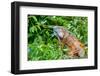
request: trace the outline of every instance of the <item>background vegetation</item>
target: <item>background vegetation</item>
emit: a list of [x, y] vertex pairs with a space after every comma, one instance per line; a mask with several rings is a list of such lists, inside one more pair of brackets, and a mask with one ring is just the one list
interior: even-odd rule
[[[67, 29], [74, 35], [84, 44], [85, 44], [85, 45], [87, 49], [88, 43], [87, 45], [88, 40], [87, 42], [88, 30], [88, 22], [87, 17], [71, 16], [50, 16], [34, 15], [28, 15], [28, 60], [34, 61], [35, 60], [54, 60], [63, 59], [67, 59], [70, 57], [66, 54], [65, 54], [68, 50], [68, 48], [66, 47], [62, 49], [63, 48], [59, 48], [59, 43], [57, 37], [54, 35], [53, 30], [52, 28], [49, 28], [49, 26], [54, 26], [56, 25], [65, 27]], [[86, 49], [86, 55], [85, 55], [87, 58], [87, 51]]]

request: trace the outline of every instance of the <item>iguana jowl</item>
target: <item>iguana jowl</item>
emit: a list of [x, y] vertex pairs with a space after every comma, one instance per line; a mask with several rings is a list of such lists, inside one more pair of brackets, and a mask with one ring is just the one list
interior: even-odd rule
[[85, 52], [84, 49], [84, 45], [73, 35], [66, 29], [64, 27], [58, 26], [54, 26], [53, 29], [56, 34], [56, 35], [61, 43], [64, 45], [68, 46], [70, 50], [69, 49], [69, 53], [68, 53], [71, 58], [80, 57], [84, 57]]

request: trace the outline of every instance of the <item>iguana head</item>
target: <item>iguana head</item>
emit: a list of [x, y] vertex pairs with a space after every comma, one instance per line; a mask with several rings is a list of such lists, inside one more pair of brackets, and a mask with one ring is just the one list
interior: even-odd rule
[[65, 28], [61, 26], [54, 26], [53, 29], [54, 32], [57, 37], [61, 39], [68, 36], [69, 34], [68, 30], [65, 30]]

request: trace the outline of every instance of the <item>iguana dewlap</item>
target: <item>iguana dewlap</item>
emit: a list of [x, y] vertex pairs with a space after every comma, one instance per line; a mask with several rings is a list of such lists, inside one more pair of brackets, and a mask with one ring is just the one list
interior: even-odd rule
[[68, 55], [69, 53], [69, 56], [73, 58], [78, 57], [84, 57], [85, 52], [84, 49], [84, 45], [73, 35], [67, 30], [63, 27], [59, 26], [54, 26], [53, 29], [56, 35], [61, 43], [68, 46], [69, 48], [70, 49]]

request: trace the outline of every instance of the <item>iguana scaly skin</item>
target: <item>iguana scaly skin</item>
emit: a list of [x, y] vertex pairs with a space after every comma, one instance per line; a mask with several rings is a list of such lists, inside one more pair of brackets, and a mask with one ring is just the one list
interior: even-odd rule
[[63, 45], [67, 45], [68, 46], [70, 50], [69, 49], [69, 53], [68, 53], [71, 58], [82, 57], [84, 57], [85, 52], [84, 49], [84, 45], [73, 35], [66, 29], [64, 27], [58, 26], [54, 26], [53, 29], [61, 44], [62, 42]]

